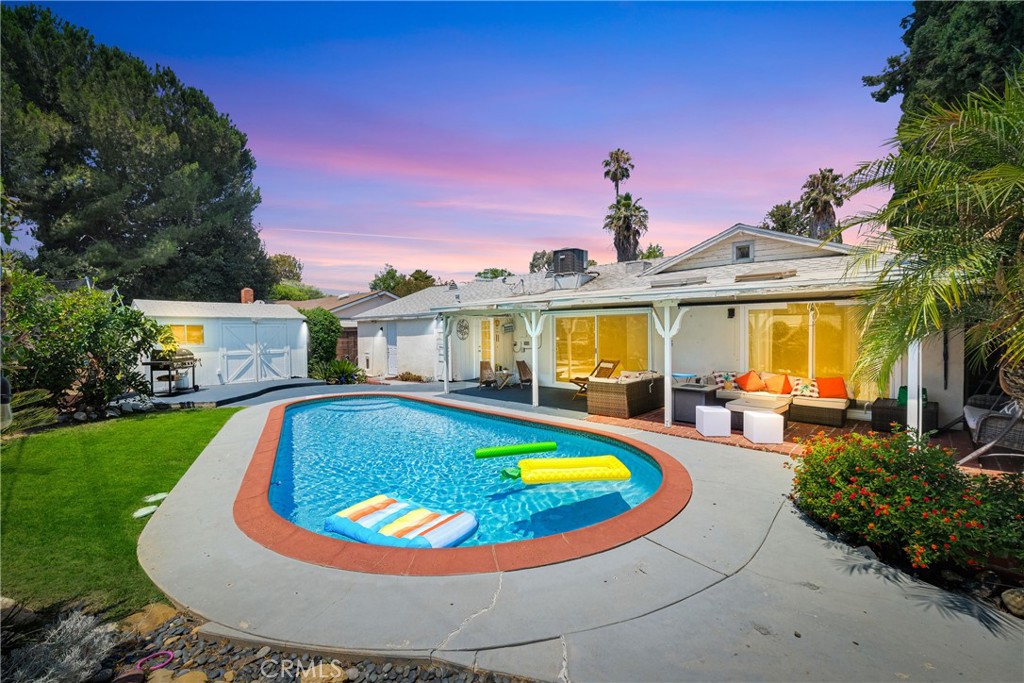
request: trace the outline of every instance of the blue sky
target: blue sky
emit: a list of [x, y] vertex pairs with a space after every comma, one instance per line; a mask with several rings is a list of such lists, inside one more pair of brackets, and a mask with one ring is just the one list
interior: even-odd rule
[[[674, 254], [738, 222], [758, 222], [774, 203], [797, 198], [806, 175], [826, 166], [843, 173], [884, 154], [900, 114], [898, 101], [875, 103], [859, 77], [881, 71], [888, 56], [902, 52], [900, 20], [912, 11], [911, 3], [77, 3], [47, 3], [58, 15], [93, 32], [98, 40], [173, 69], [184, 82], [199, 88], [249, 137], [264, 202], [255, 214], [270, 253], [292, 252], [306, 264], [305, 280], [332, 292], [359, 291], [387, 261], [405, 272], [422, 267], [441, 277], [464, 280], [490, 265], [523, 272], [533, 251], [571, 246], [588, 249], [599, 262], [615, 260], [610, 236], [600, 228], [615, 191], [602, 176], [601, 161], [618, 146], [631, 152], [637, 169], [625, 185], [650, 211], [650, 230], [641, 243], [658, 242]], [[885, 200], [875, 196], [853, 200], [839, 216]]]

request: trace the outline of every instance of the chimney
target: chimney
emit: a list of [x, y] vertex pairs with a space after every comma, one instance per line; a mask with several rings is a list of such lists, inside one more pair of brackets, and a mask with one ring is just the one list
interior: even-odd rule
[[246, 287], [241, 290], [241, 303], [246, 304], [250, 304], [254, 303], [254, 293], [253, 289]]

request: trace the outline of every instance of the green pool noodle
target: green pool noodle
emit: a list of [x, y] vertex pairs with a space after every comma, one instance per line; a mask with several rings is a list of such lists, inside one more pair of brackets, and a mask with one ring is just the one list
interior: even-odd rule
[[501, 470], [500, 475], [502, 479], [519, 479], [521, 475], [521, 471], [519, 467], [506, 467]]
[[475, 454], [475, 458], [484, 458], [511, 455], [514, 455], [557, 450], [557, 442], [536, 442], [538, 443], [518, 444], [481, 448], [476, 449]]

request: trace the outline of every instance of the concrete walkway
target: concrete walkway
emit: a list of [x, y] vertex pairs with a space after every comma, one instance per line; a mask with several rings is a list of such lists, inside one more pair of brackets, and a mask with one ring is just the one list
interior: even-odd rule
[[[231, 517], [235, 494], [272, 403], [246, 409], [230, 420], [162, 504], [139, 539], [139, 560], [167, 596], [208, 620], [207, 633], [317, 651], [424, 658], [550, 681], [830, 680], [843, 681], [1020, 681], [1024, 676], [1022, 623], [970, 600], [916, 581], [835, 542], [803, 518], [786, 498], [791, 476], [779, 455], [609, 426], [607, 430], [651, 443], [684, 463], [694, 482], [693, 498], [683, 513], [650, 535], [601, 554], [551, 566], [512, 572], [446, 577], [383, 576], [342, 571], [298, 562], [267, 550], [240, 532]], [[531, 414], [509, 408], [509, 414]]]

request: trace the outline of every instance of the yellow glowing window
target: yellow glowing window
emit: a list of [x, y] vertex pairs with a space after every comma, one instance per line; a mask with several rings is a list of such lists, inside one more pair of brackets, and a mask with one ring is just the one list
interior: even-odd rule
[[170, 325], [171, 331], [177, 343], [183, 345], [204, 345], [204, 325]]
[[618, 360], [619, 364], [613, 376], [617, 376], [623, 371], [633, 371], [648, 370], [648, 316], [644, 314], [628, 315], [598, 316], [598, 355], [600, 359]]
[[481, 361], [491, 362], [493, 365], [492, 340], [492, 321], [489, 319], [481, 319], [481, 340], [480, 344], [481, 352]]
[[585, 317], [560, 317], [555, 319], [556, 381], [567, 382], [573, 377], [587, 375], [593, 371], [596, 362], [595, 357], [596, 340], [595, 335], [595, 320], [593, 316]]
[[809, 345], [810, 315], [806, 304], [790, 304], [783, 308], [750, 310], [748, 316], [749, 367], [756, 370], [806, 377], [810, 376], [809, 369]]
[[814, 341], [815, 349], [814, 376], [819, 377], [831, 377], [840, 376], [844, 378], [855, 399], [862, 401], [872, 401], [880, 395], [876, 383], [861, 383], [851, 382], [851, 376], [856, 362], [861, 333], [860, 306], [842, 306], [830, 303], [814, 304], [816, 313]]

